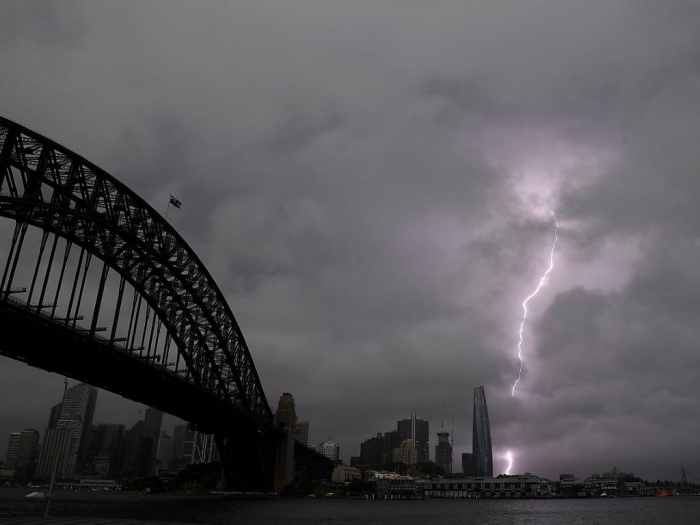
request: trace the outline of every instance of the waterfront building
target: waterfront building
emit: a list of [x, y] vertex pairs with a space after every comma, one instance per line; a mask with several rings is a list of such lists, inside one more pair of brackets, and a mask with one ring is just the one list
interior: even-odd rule
[[413, 440], [415, 444], [417, 452], [417, 462], [421, 463], [429, 461], [429, 422], [419, 419], [414, 412], [410, 418], [398, 421], [397, 426], [399, 441], [401, 443], [408, 439]]
[[472, 445], [473, 457], [476, 472], [479, 477], [489, 477], [493, 476], [493, 458], [490, 425], [485, 393], [484, 387], [481, 386], [474, 389], [473, 418], [473, 441]]
[[377, 493], [379, 497], [388, 498], [411, 499], [418, 497], [422, 497], [418, 490], [418, 486], [413, 477], [391, 473], [383, 474], [378, 473], [373, 477], [377, 488]]
[[424, 481], [421, 486], [424, 497], [431, 498], [534, 498], [550, 497], [550, 482], [546, 479], [534, 475], [526, 474], [521, 476], [486, 477], [458, 479], [444, 479], [428, 481]]
[[435, 448], [435, 463], [444, 470], [445, 474], [452, 474], [453, 452], [449, 437], [450, 437], [449, 433], [445, 431], [437, 432], [438, 442]]
[[331, 481], [335, 483], [343, 483], [350, 482], [354, 480], [360, 480], [362, 477], [361, 471], [357, 468], [345, 465], [336, 465], [332, 473]]

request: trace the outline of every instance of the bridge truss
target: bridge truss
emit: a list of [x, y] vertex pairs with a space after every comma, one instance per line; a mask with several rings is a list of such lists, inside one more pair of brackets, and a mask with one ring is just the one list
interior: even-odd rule
[[[249, 415], [254, 420], [272, 422], [272, 415], [246, 342], [228, 304], [206, 268], [181, 236], [144, 200], [108, 173], [71, 151], [18, 124], [0, 117], [0, 216], [11, 219], [4, 224], [8, 239], [4, 260], [0, 260], [0, 308], [18, 318], [28, 318], [91, 343], [94, 348], [124, 356], [172, 384], [183, 383], [207, 393]], [[2, 345], [0, 353], [23, 360], [23, 351]], [[52, 352], [48, 348], [34, 352]]]

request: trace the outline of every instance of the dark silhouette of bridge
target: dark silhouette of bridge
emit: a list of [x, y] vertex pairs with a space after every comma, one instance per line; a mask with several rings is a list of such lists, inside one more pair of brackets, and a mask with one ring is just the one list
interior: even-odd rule
[[[0, 214], [7, 239], [0, 289], [0, 354], [46, 370], [78, 379], [182, 418], [204, 432], [215, 434], [227, 483], [232, 490], [276, 490], [289, 481], [290, 473], [280, 471], [279, 458], [294, 441], [287, 439], [292, 429], [276, 425], [243, 334], [219, 287], [192, 249], [167, 221], [134, 192], [100, 168], [62, 146], [22, 126], [0, 117]], [[298, 466], [320, 477], [328, 475], [333, 463], [299, 444], [295, 446]]]

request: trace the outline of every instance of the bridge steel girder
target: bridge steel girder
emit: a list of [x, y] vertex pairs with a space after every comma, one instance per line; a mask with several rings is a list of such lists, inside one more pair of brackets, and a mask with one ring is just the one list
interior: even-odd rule
[[[64, 238], [104, 262], [128, 282], [154, 311], [173, 340], [189, 372], [187, 377], [178, 376], [179, 380], [189, 382], [193, 388], [202, 389], [245, 412], [258, 421], [272, 424], [272, 414], [244, 337], [234, 316], [222, 293], [204, 265], [180, 235], [150, 206], [134, 192], [103, 170], [64, 147], [18, 124], [0, 117], [0, 215]], [[158, 373], [168, 375], [165, 364], [147, 363]]]

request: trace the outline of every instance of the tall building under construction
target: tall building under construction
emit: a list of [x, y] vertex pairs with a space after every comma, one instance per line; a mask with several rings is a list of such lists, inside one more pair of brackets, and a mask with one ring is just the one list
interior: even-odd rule
[[450, 440], [450, 434], [446, 431], [441, 431], [437, 433], [438, 438], [438, 442], [435, 447], [435, 463], [444, 470], [444, 474], [452, 474], [453, 450]]

